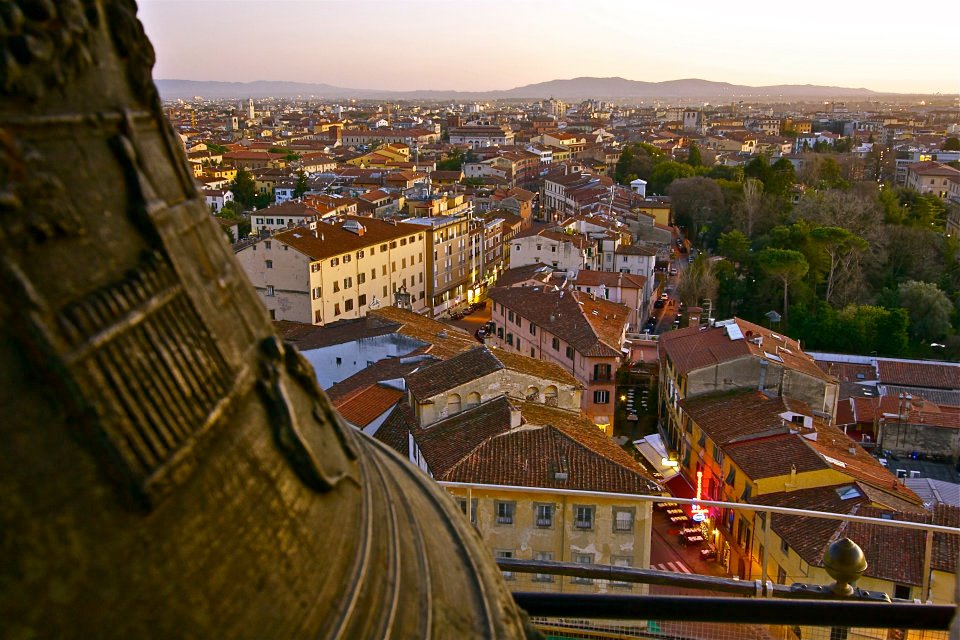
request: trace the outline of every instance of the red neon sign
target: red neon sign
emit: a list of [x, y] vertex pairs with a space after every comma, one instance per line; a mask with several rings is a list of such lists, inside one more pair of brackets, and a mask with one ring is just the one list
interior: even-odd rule
[[[698, 501], [702, 499], [702, 487], [703, 471], [698, 469], [697, 473], [697, 477], [696, 500]], [[706, 513], [707, 509], [701, 507], [698, 503], [694, 503], [691, 510], [694, 514], [701, 513]]]

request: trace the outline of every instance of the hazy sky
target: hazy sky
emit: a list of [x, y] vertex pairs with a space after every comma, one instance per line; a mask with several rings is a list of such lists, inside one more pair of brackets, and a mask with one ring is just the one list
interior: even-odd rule
[[577, 0], [301, 0], [139, 0], [140, 17], [156, 50], [155, 78], [234, 81], [283, 80], [326, 83], [351, 88], [395, 90], [495, 90], [555, 79], [582, 76], [619, 76], [635, 80], [658, 81], [693, 77], [755, 86], [774, 84], [820, 84], [898, 92], [960, 92], [960, 51], [955, 34], [960, 8], [959, 0], [925, 0], [919, 5], [888, 5], [874, 0], [807, 0], [799, 3], [776, 0]]

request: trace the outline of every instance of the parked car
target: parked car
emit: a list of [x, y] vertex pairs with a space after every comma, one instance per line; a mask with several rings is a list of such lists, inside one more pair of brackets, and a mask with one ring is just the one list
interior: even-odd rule
[[676, 267], [670, 267], [669, 270], [669, 275], [674, 276], [678, 275], [678, 271]]
[[654, 304], [654, 308], [655, 308], [659, 309], [664, 307], [666, 301], [663, 299], [658, 299]]

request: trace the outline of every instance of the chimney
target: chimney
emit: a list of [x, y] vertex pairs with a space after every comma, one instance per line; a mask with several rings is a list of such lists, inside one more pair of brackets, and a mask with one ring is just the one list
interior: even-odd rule
[[517, 428], [521, 426], [522, 422], [522, 417], [520, 409], [510, 404], [510, 429], [512, 430]]

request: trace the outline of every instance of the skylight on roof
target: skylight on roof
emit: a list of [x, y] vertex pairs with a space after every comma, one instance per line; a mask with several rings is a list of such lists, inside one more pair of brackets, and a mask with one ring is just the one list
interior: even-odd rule
[[740, 328], [737, 324], [733, 323], [725, 325], [725, 329], [728, 336], [730, 340], [739, 340], [745, 338]]
[[858, 489], [854, 485], [837, 488], [836, 493], [841, 500], [847, 500], [856, 498], [862, 495]]
[[768, 352], [764, 352], [764, 355], [769, 359], [779, 362], [783, 362], [783, 361], [779, 356], [772, 354]]

